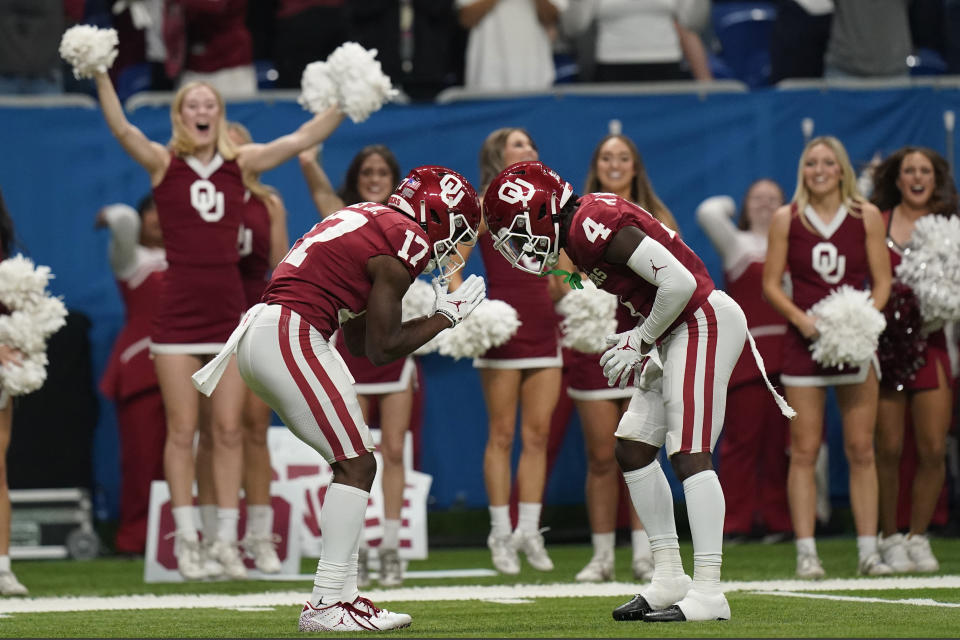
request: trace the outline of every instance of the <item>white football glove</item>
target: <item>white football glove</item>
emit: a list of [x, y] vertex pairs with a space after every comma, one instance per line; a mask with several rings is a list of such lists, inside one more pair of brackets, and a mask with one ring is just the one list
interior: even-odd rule
[[437, 278], [433, 278], [432, 285], [436, 296], [434, 304], [433, 314], [441, 313], [451, 322], [451, 327], [455, 327], [466, 317], [485, 299], [486, 291], [485, 281], [480, 276], [473, 274], [466, 279], [458, 289], [452, 292], [448, 292], [448, 282], [442, 282]]
[[612, 334], [606, 337], [607, 344], [612, 346], [601, 356], [600, 363], [610, 386], [617, 386], [621, 389], [625, 389], [634, 371], [639, 374], [642, 363], [646, 356], [640, 353], [642, 340], [637, 327], [629, 331], [617, 334]]

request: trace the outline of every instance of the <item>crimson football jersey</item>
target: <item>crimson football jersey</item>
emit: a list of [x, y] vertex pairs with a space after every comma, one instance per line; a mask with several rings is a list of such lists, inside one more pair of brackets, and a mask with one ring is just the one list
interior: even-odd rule
[[410, 217], [390, 207], [370, 202], [349, 206], [327, 217], [297, 241], [284, 259], [276, 268], [263, 296], [263, 303], [282, 305], [296, 312], [328, 339], [340, 324], [365, 312], [372, 284], [366, 269], [367, 261], [374, 256], [387, 255], [397, 258], [406, 268], [412, 281], [422, 272], [431, 256], [429, 239], [425, 231]]
[[208, 165], [204, 165], [192, 156], [182, 158], [172, 154], [170, 165], [162, 181], [153, 190], [169, 264], [173, 268], [181, 264], [194, 266], [236, 264], [239, 258], [237, 245], [238, 233], [242, 218], [245, 189], [242, 182], [241, 171], [236, 161], [225, 161], [218, 153]]
[[269, 269], [270, 233], [270, 218], [267, 207], [261, 199], [248, 191], [245, 195], [245, 205], [243, 210], [239, 249], [240, 260], [239, 267], [246, 295], [246, 303], [248, 307], [258, 303], [266, 286], [266, 277]]
[[630, 226], [635, 227], [664, 246], [693, 276], [696, 282], [696, 289], [687, 304], [672, 324], [663, 332], [664, 336], [689, 319], [704, 302], [715, 287], [703, 262], [680, 238], [677, 234], [660, 223], [648, 212], [637, 205], [612, 194], [594, 193], [582, 197], [570, 223], [566, 250], [573, 261], [598, 287], [617, 295], [621, 303], [628, 307], [632, 315], [645, 318], [650, 313], [658, 288], [642, 278], [626, 265], [615, 265], [606, 261], [604, 255], [609, 244], [621, 228]]
[[834, 289], [846, 284], [858, 289], [864, 289], [869, 279], [869, 266], [866, 250], [866, 231], [859, 210], [850, 211], [842, 205], [830, 223], [824, 223], [809, 205], [806, 211], [800, 212], [794, 202], [791, 211], [792, 215], [788, 235], [788, 247], [787, 266], [792, 281], [793, 301], [800, 309], [808, 310], [817, 302], [825, 297]]

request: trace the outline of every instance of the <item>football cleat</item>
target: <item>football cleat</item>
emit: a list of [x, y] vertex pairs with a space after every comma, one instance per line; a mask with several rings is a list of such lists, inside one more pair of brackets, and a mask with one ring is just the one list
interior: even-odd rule
[[301, 612], [298, 627], [300, 632], [330, 632], [379, 631], [409, 626], [411, 619], [407, 614], [397, 614], [375, 607], [370, 601], [363, 598], [358, 598], [352, 603], [339, 602], [329, 605], [314, 606], [308, 601]]
[[707, 594], [691, 589], [681, 601], [664, 609], [652, 611], [645, 614], [643, 620], [647, 622], [672, 622], [695, 621], [729, 620], [731, 615], [729, 605], [723, 593]]
[[652, 608], [643, 596], [638, 594], [629, 601], [615, 608], [612, 614], [613, 619], [617, 621], [631, 621], [642, 620], [645, 614], [651, 612]]
[[686, 574], [678, 577], [655, 580], [630, 601], [616, 608], [613, 613], [614, 619], [619, 621], [640, 620], [648, 613], [655, 610], [663, 609], [681, 600], [688, 593], [692, 581]]

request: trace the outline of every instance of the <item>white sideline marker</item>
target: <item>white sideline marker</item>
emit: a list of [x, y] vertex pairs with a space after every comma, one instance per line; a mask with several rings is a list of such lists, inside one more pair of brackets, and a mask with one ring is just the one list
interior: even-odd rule
[[[309, 587], [305, 584], [301, 590], [240, 594], [181, 594], [159, 595], [147, 594], [123, 596], [92, 597], [6, 598], [0, 600], [0, 614], [118, 610], [159, 610], [200, 608], [245, 609], [284, 606], [302, 606], [309, 594]], [[364, 591], [364, 595], [377, 603], [407, 601], [510, 600], [590, 596], [632, 596], [637, 592], [638, 584], [631, 582], [611, 582], [596, 584], [563, 583], [522, 585], [465, 585], [413, 587]], [[755, 593], [795, 594], [799, 597], [853, 598], [828, 594], [809, 594], [818, 591], [887, 590], [938, 588], [960, 589], [960, 575], [943, 576], [834, 579], [813, 582], [794, 580], [723, 582], [722, 586], [726, 592], [741, 591]], [[952, 603], [941, 603], [934, 606], [958, 606]], [[868, 598], [857, 597], [856, 601], [873, 601]], [[907, 600], [934, 602], [916, 598]], [[877, 598], [879, 602], [897, 602]]]
[[869, 603], [903, 604], [921, 606], [931, 606], [949, 608], [960, 608], [960, 603], [950, 602], [942, 602], [927, 598], [887, 599], [874, 597], [852, 596], [844, 596], [829, 594], [803, 593], [788, 591], [757, 591], [752, 593], [756, 595], [768, 595], [828, 600], [852, 602]]

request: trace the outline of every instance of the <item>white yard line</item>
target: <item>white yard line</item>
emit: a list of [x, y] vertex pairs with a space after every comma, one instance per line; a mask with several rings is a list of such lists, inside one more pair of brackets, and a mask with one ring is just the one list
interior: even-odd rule
[[[219, 608], [237, 609], [301, 605], [309, 595], [309, 582], [301, 590], [243, 594], [239, 595], [201, 594], [138, 595], [103, 597], [11, 598], [0, 599], [0, 614], [80, 611], [157, 609]], [[637, 592], [638, 584], [629, 582], [611, 582], [598, 584], [579, 584], [571, 583], [520, 585], [480, 585], [412, 587], [368, 591], [363, 594], [377, 603], [403, 601], [512, 600], [523, 599], [592, 596], [630, 596]], [[904, 590], [928, 588], [960, 588], [960, 576], [837, 579], [812, 582], [796, 580], [724, 582], [724, 591], [770, 592], [798, 592], [870, 590]]]
[[926, 598], [889, 599], [872, 597], [852, 596], [844, 596], [827, 594], [801, 593], [789, 591], [758, 591], [753, 594], [829, 600], [851, 602], [883, 603], [892, 604], [903, 604], [921, 606], [929, 606], [949, 608], [960, 608], [960, 603], [950, 602], [942, 602]]

